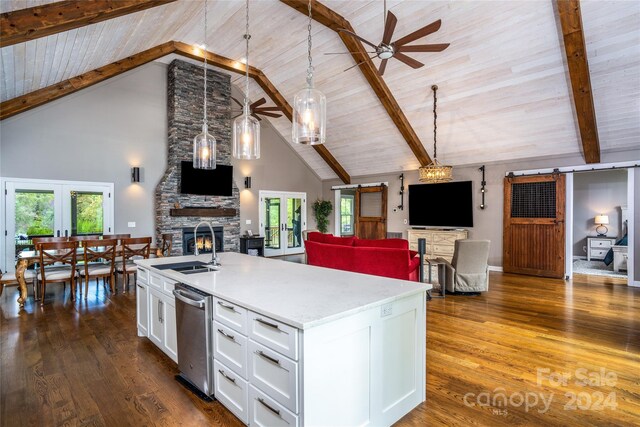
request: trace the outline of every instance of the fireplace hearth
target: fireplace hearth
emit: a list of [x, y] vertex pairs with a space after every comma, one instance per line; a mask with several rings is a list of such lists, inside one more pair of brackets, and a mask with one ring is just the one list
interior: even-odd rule
[[[197, 241], [199, 253], [212, 253], [212, 242], [211, 233], [208, 227], [200, 227], [198, 231]], [[182, 245], [183, 255], [192, 255], [195, 251], [196, 239], [194, 236], [194, 228], [183, 228], [182, 233]], [[216, 252], [224, 252], [224, 235], [222, 226], [215, 226], [213, 227], [215, 238], [215, 246]]]

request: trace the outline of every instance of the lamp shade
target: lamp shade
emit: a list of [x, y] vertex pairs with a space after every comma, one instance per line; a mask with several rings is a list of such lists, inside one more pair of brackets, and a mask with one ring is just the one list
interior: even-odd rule
[[208, 127], [206, 123], [202, 127], [202, 132], [195, 137], [193, 143], [193, 167], [196, 169], [216, 169], [216, 139], [208, 133]]
[[595, 218], [594, 223], [597, 224], [609, 224], [609, 217], [606, 215], [597, 215]]
[[316, 145], [323, 144], [326, 140], [326, 98], [323, 93], [310, 86], [298, 92], [294, 97], [293, 112], [293, 116], [292, 139], [294, 143], [309, 145]]
[[250, 115], [247, 107], [242, 115], [235, 119], [233, 125], [233, 155], [236, 159], [253, 160], [260, 158], [260, 125], [257, 119]]

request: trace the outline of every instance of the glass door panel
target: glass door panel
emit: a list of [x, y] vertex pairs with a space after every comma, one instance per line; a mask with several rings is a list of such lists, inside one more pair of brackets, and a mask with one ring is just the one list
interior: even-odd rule
[[291, 249], [300, 248], [302, 247], [302, 198], [287, 198], [287, 216], [286, 220], [287, 228], [287, 245], [288, 253], [292, 253]]
[[265, 245], [265, 253], [272, 256], [282, 254], [281, 235], [280, 231], [281, 227], [280, 221], [281, 215], [281, 202], [280, 198], [268, 197], [264, 197], [265, 219], [264, 225]]
[[94, 192], [71, 192], [71, 235], [88, 235], [103, 234], [104, 228], [103, 194]]

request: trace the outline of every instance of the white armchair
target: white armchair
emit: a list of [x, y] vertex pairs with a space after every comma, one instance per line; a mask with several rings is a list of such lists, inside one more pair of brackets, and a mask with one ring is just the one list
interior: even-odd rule
[[456, 240], [455, 245], [454, 254], [451, 263], [441, 258], [438, 259], [438, 273], [441, 286], [445, 286], [446, 292], [483, 292], [488, 290], [489, 283], [488, 262], [490, 240], [468, 240]]

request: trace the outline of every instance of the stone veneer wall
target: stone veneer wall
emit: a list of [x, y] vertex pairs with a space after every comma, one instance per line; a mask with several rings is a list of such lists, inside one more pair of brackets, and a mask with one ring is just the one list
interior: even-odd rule
[[[175, 59], [168, 67], [168, 166], [155, 192], [156, 228], [157, 238], [163, 233], [173, 233], [172, 255], [182, 255], [182, 227], [193, 227], [200, 221], [208, 221], [214, 226], [224, 226], [224, 250], [237, 252], [239, 248], [240, 220], [239, 214], [240, 204], [239, 190], [234, 181], [232, 196], [204, 196], [179, 194], [180, 176], [180, 165], [183, 160], [191, 161], [193, 153], [192, 140], [200, 132], [203, 114], [203, 67]], [[208, 70], [207, 75], [208, 94], [207, 103], [209, 131], [217, 140], [217, 164], [230, 165], [232, 129], [229, 115], [231, 90], [230, 75]], [[177, 202], [182, 207], [207, 207], [236, 208], [237, 215], [233, 217], [210, 218], [190, 217], [173, 217], [168, 214]]]

